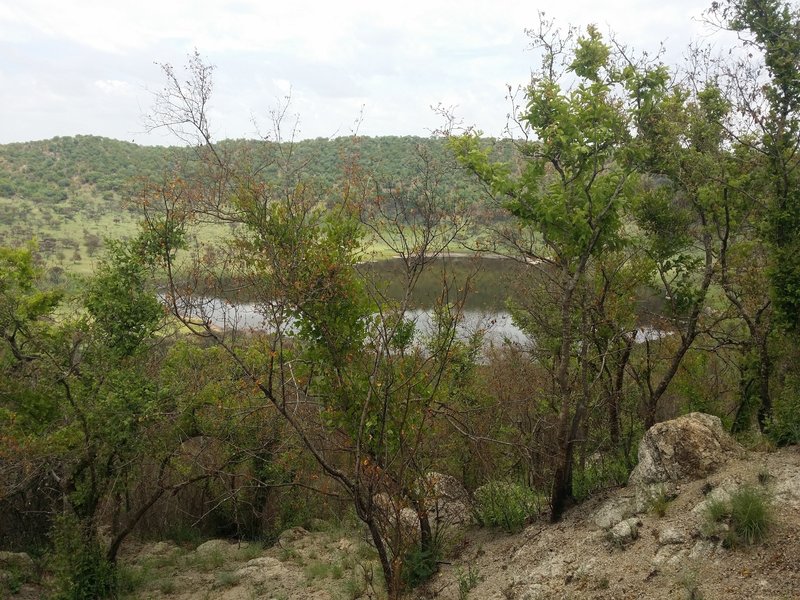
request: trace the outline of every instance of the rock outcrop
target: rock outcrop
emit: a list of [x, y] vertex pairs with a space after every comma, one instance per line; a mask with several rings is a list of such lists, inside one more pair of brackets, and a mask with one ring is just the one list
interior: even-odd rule
[[608, 530], [627, 519], [647, 511], [658, 496], [665, 496], [670, 499], [676, 495], [678, 482], [704, 478], [717, 470], [731, 458], [741, 455], [743, 450], [723, 428], [720, 418], [702, 413], [692, 413], [672, 420], [656, 424], [647, 431], [640, 443], [638, 457], [639, 461], [629, 479], [627, 493], [605, 503], [596, 512], [592, 520], [598, 527]]
[[641, 440], [638, 455], [639, 462], [631, 474], [628, 485], [648, 485], [698, 479], [713, 473], [731, 457], [742, 452], [741, 448], [722, 427], [722, 423], [718, 417], [701, 413], [690, 414], [657, 424], [650, 428]]
[[469, 494], [460, 481], [454, 477], [436, 472], [429, 472], [419, 484], [423, 487], [426, 499], [426, 503], [431, 524], [442, 527], [471, 525], [473, 521], [473, 508]]

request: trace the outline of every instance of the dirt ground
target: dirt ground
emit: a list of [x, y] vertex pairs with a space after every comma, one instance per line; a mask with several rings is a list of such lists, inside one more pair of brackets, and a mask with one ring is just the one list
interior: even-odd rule
[[[598, 526], [603, 514], [634, 499], [634, 489], [619, 488], [571, 509], [558, 525], [538, 520], [516, 535], [475, 527], [452, 533], [450, 549], [437, 576], [408, 595], [410, 599], [472, 600], [627, 599], [716, 599], [781, 600], [800, 599], [800, 448], [792, 447], [769, 453], [751, 453], [731, 461], [707, 478], [680, 484], [676, 497], [662, 507], [663, 517], [652, 510], [636, 515], [622, 539], [611, 534], [619, 529]], [[212, 539], [192, 550], [169, 542], [127, 544], [122, 561], [124, 574], [134, 591], [122, 597], [138, 600], [168, 600], [211, 599], [332, 600], [382, 597], [380, 570], [367, 538], [355, 528], [332, 527], [321, 523], [311, 531], [298, 528], [286, 531], [274, 547]], [[704, 502], [746, 485], [766, 492], [772, 508], [772, 522], [766, 538], [757, 544], [726, 547], [723, 530], [710, 531]], [[15, 598], [36, 598], [35, 589], [22, 589]]]

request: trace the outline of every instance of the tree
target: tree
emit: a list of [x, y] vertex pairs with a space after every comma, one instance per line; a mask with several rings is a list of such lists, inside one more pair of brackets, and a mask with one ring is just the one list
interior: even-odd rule
[[[415, 340], [415, 324], [407, 316], [414, 286], [422, 269], [443, 252], [461, 225], [451, 216], [435, 185], [433, 162], [423, 158], [422, 177], [401, 187], [383, 185], [349, 160], [342, 183], [331, 190], [309, 176], [306, 163], [295, 155], [292, 140], [282, 140], [286, 106], [272, 114], [276, 140], [265, 140], [236, 155], [213, 143], [205, 111], [211, 96], [211, 69], [196, 56], [190, 58], [188, 80], [184, 84], [171, 67], [163, 67], [168, 83], [154, 111], [156, 122], [197, 143], [195, 161], [171, 179], [145, 187], [141, 196], [152, 257], [163, 265], [168, 284], [167, 303], [172, 314], [189, 330], [225, 352], [237, 366], [241, 384], [260, 396], [284, 419], [330, 481], [336, 484], [369, 530], [379, 557], [389, 595], [396, 599], [405, 584], [404, 561], [409, 552], [418, 552], [434, 572], [437, 557], [422, 478], [429, 466], [430, 433], [438, 404], [447, 400], [452, 365], [461, 345], [454, 336], [463, 301], [444, 286], [431, 331], [421, 333], [424, 349]], [[360, 266], [364, 225], [360, 217], [400, 255], [406, 289], [400, 302], [390, 302]], [[258, 306], [265, 332], [263, 352], [253, 355], [238, 324], [221, 313], [216, 298], [233, 298], [249, 298]], [[236, 223], [236, 235], [215, 246], [199, 246], [177, 254], [172, 234], [184, 239], [195, 222]], [[418, 533], [404, 526], [403, 510], [410, 510], [419, 524]]]
[[572, 493], [572, 471], [574, 452], [587, 412], [594, 360], [588, 338], [590, 326], [588, 307], [594, 300], [593, 277], [601, 258], [621, 249], [624, 243], [623, 216], [633, 193], [638, 174], [628, 157], [636, 115], [660, 99], [667, 76], [663, 68], [649, 68], [642, 74], [633, 69], [618, 69], [611, 50], [594, 27], [587, 28], [586, 35], [573, 40], [572, 30], [563, 37], [552, 30], [552, 24], [544, 23], [539, 31], [531, 34], [536, 47], [543, 52], [543, 63], [526, 92], [526, 105], [518, 117], [525, 136], [518, 148], [522, 163], [516, 166], [491, 162], [475, 134], [453, 139], [456, 154], [498, 197], [504, 198], [507, 208], [519, 220], [524, 236], [512, 240], [528, 262], [536, 265], [552, 303], [552, 312], [539, 309], [541, 323], [531, 331], [552, 365], [557, 419], [557, 453], [551, 498], [551, 518], [558, 521]]

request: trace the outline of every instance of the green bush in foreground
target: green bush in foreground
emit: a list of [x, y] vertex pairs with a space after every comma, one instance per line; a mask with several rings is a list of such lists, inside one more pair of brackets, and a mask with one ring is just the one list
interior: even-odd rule
[[724, 546], [733, 547], [739, 545], [751, 545], [763, 539], [768, 531], [771, 521], [771, 512], [769, 500], [763, 491], [751, 486], [744, 486], [733, 493], [728, 501], [714, 501], [709, 504], [706, 513], [708, 523], [707, 532], [715, 531], [715, 524], [724, 522], [728, 525], [728, 529], [723, 538]]
[[499, 527], [511, 533], [520, 531], [525, 525], [529, 517], [538, 513], [541, 508], [541, 498], [527, 487], [517, 483], [500, 481], [493, 481], [479, 488], [475, 493], [475, 516], [481, 526]]

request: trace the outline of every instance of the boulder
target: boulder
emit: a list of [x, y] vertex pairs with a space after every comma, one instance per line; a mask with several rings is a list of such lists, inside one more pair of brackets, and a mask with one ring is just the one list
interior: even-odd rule
[[614, 546], [623, 547], [638, 538], [639, 534], [639, 528], [641, 524], [636, 518], [630, 518], [620, 522], [609, 531], [609, 540]]
[[649, 486], [661, 483], [672, 483], [682, 480], [691, 480], [704, 477], [712, 473], [735, 454], [742, 452], [741, 448], [724, 430], [718, 417], [701, 413], [692, 413], [675, 419], [657, 424], [650, 428], [641, 440], [638, 455], [639, 462], [631, 474], [628, 485]]
[[418, 540], [421, 534], [419, 520], [416, 511], [404, 505], [398, 500], [383, 492], [376, 494], [373, 498], [373, 502], [378, 512], [379, 521], [381, 528], [384, 532], [392, 532], [393, 536], [401, 535], [404, 540]]
[[424, 492], [426, 499], [426, 504], [432, 526], [455, 526], [472, 524], [474, 512], [469, 494], [460, 481], [454, 477], [436, 472], [429, 472], [418, 483]]
[[[415, 491], [423, 497], [430, 524], [433, 530], [469, 525], [473, 522], [473, 507], [468, 493], [459, 480], [451, 476], [435, 472], [430, 472], [416, 482]], [[374, 503], [379, 512], [384, 528], [395, 528], [398, 524], [405, 538], [414, 539], [420, 537], [420, 526], [416, 510], [397, 498], [393, 498], [384, 491], [373, 496]]]

